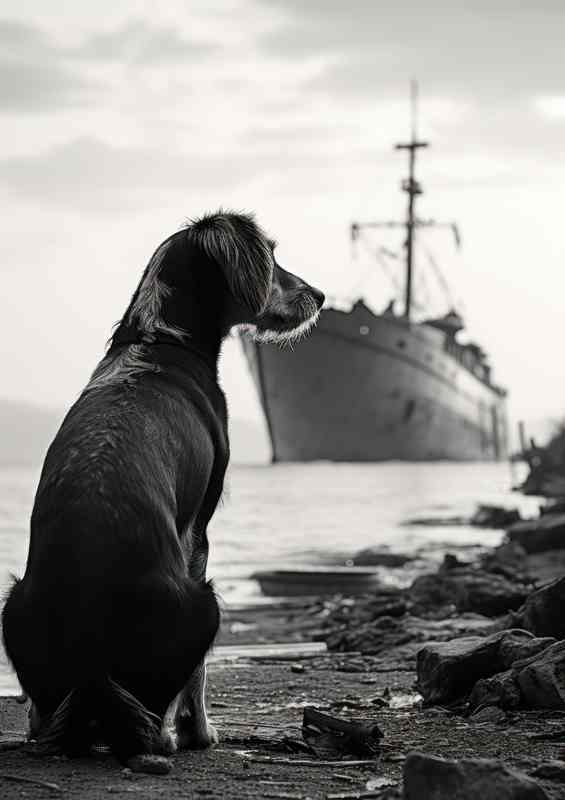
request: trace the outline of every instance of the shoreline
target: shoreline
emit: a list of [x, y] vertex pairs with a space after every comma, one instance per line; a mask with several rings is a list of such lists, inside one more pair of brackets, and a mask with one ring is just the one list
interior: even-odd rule
[[[65, 796], [96, 800], [107, 795], [149, 797], [274, 798], [281, 800], [339, 800], [372, 797], [390, 800], [403, 797], [401, 786], [408, 765], [419, 760], [410, 754], [423, 753], [446, 759], [492, 759], [526, 777], [542, 765], [561, 764], [565, 776], [565, 729], [562, 709], [513, 708], [508, 711], [493, 705], [467, 715], [451, 704], [423, 704], [414, 687], [418, 676], [417, 653], [434, 641], [445, 644], [469, 633], [485, 642], [502, 617], [458, 610], [422, 612], [422, 585], [477, 575], [477, 564], [447, 557], [437, 572], [421, 577], [416, 599], [405, 590], [387, 590], [384, 599], [377, 594], [349, 600], [337, 598], [297, 598], [225, 609], [221, 634], [209, 661], [208, 708], [220, 736], [219, 746], [207, 751], [179, 753], [172, 757], [173, 767], [168, 775], [137, 774], [123, 768], [110, 754], [97, 752], [87, 758], [34, 757], [30, 746], [22, 743], [26, 726], [26, 709], [12, 697], [0, 696], [0, 794], [6, 798]], [[339, 720], [377, 724], [383, 735], [377, 754], [365, 758], [335, 751], [336, 747], [303, 741], [302, 728], [304, 707], [312, 707]], [[565, 549], [523, 554], [513, 563], [510, 551], [498, 547], [482, 557], [499, 558], [496, 568], [543, 583], [565, 572]], [[352, 636], [375, 629], [376, 641], [360, 639], [363, 648], [368, 641], [374, 652], [346, 651]], [[538, 778], [546, 798], [564, 798], [558, 783]], [[9, 743], [19, 739], [21, 747], [9, 749]]]

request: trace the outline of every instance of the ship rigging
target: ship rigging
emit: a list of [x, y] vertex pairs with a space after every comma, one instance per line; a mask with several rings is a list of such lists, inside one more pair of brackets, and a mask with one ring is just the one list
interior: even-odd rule
[[[416, 228], [448, 228], [452, 231], [457, 248], [461, 247], [461, 238], [456, 222], [439, 222], [433, 219], [422, 219], [416, 216], [416, 198], [423, 194], [422, 184], [415, 177], [417, 150], [428, 148], [430, 142], [419, 140], [417, 133], [418, 88], [417, 81], [411, 81], [411, 136], [409, 142], [395, 144], [395, 150], [408, 151], [408, 177], [401, 182], [401, 188], [408, 196], [406, 216], [404, 221], [391, 220], [381, 221], [353, 222], [350, 227], [351, 242], [357, 242], [362, 232], [367, 229], [396, 229], [401, 228], [405, 230], [405, 239], [404, 243], [405, 257], [404, 307], [403, 314], [406, 320], [410, 320], [414, 304], [414, 257]], [[445, 294], [453, 306], [450, 290], [437, 263], [429, 252], [428, 260], [435, 272]], [[383, 264], [379, 256], [392, 254], [381, 247], [377, 256], [382, 266]]]

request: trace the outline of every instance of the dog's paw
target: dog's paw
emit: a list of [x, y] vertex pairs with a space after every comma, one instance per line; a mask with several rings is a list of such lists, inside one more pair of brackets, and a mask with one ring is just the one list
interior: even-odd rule
[[166, 756], [173, 755], [177, 750], [176, 733], [167, 727], [161, 731], [161, 739], [158, 750], [159, 754]]
[[205, 725], [200, 728], [193, 725], [187, 726], [182, 725], [177, 727], [177, 747], [179, 750], [192, 749], [205, 749], [216, 745], [219, 741], [219, 737], [216, 728], [207, 721]]

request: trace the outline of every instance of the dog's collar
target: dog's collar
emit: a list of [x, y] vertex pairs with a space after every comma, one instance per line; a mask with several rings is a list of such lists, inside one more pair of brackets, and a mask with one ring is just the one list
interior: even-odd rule
[[158, 332], [160, 333], [142, 334], [141, 333], [114, 337], [110, 347], [110, 351], [120, 347], [135, 345], [139, 345], [150, 348], [159, 347], [172, 347], [181, 349], [191, 354], [196, 356], [205, 363], [208, 368], [216, 375], [217, 371], [217, 367], [215, 359], [209, 354], [199, 348], [187, 338], [179, 339], [169, 334]]

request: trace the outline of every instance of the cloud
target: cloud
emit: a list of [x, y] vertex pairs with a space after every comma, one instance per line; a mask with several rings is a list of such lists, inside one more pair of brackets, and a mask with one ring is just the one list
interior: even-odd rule
[[41, 55], [52, 52], [53, 48], [45, 34], [39, 29], [33, 25], [15, 20], [0, 19], [0, 49], [4, 55], [19, 55], [23, 53]]
[[0, 159], [0, 182], [9, 198], [30, 205], [48, 208], [53, 207], [99, 216], [136, 213], [168, 203], [177, 207], [196, 197], [199, 207], [207, 202], [221, 204], [238, 189], [242, 197], [251, 197], [249, 186], [256, 180], [260, 181], [263, 192], [283, 193], [287, 191], [309, 195], [325, 190], [343, 172], [347, 173], [371, 163], [372, 154], [366, 151], [329, 153], [321, 149], [295, 142], [293, 146], [275, 140], [266, 142], [264, 148], [243, 143], [221, 153], [197, 152], [189, 154], [149, 147], [115, 146], [91, 137], [82, 137], [65, 144], [53, 147], [39, 155]]
[[172, 63], [200, 63], [215, 53], [217, 48], [214, 44], [182, 35], [177, 28], [157, 25], [142, 21], [131, 21], [111, 31], [90, 33], [80, 44], [61, 44], [43, 29], [34, 25], [11, 20], [0, 20], [0, 112], [9, 113], [55, 112], [60, 110], [94, 104], [112, 90], [112, 74], [106, 67], [130, 65], [140, 68]]
[[[431, 92], [454, 92], [459, 96], [490, 98], [495, 102], [510, 95], [523, 97], [535, 90], [558, 91], [561, 85], [562, 32], [565, 21], [565, 7], [557, 0], [526, 7], [507, 0], [479, 0], [471, 5], [460, 0], [434, 0], [419, 4], [409, 0], [398, 0], [394, 4], [369, 0], [353, 0], [349, 4], [338, 0], [264, 0], [275, 9], [286, 11], [285, 20], [261, 37], [260, 45], [264, 52], [294, 60], [298, 58], [311, 59], [314, 54], [323, 54], [328, 62], [309, 88], [356, 101], [360, 95], [376, 98], [383, 90], [395, 91], [414, 76]], [[535, 58], [529, 55], [535, 46]]]
[[60, 110], [87, 104], [92, 101], [98, 90], [97, 84], [75, 74], [69, 69], [56, 64], [24, 63], [14, 63], [0, 56], [0, 112], [19, 113], [31, 113]]
[[[557, 123], [563, 114], [562, 87], [562, 31], [565, 25], [565, 6], [557, 0], [544, 0], [535, 6], [503, 0], [477, 0], [472, 4], [458, 0], [432, 0], [420, 4], [405, 0], [389, 3], [379, 0], [308, 0], [263, 0], [277, 12], [277, 23], [257, 38], [262, 57], [305, 67], [303, 76], [296, 81], [304, 107], [326, 104], [326, 117], [358, 121], [360, 130], [370, 125], [374, 132], [376, 157], [380, 148], [385, 156], [383, 134], [389, 139], [408, 133], [408, 99], [410, 79], [417, 77], [421, 91], [419, 131], [431, 140], [435, 149], [446, 154], [473, 152], [502, 160], [536, 152], [540, 160], [558, 155], [562, 150], [562, 133]], [[520, 176], [532, 170], [532, 161], [520, 164]]]
[[149, 66], [160, 63], [173, 62], [199, 61], [217, 52], [217, 45], [182, 35], [177, 28], [170, 26], [157, 26], [141, 20], [132, 20], [113, 31], [92, 34], [72, 53], [75, 57], [94, 61], [117, 62]]
[[0, 20], [0, 113], [29, 113], [61, 110], [91, 102], [99, 88], [97, 84], [66, 63], [63, 50], [40, 29], [28, 24], [7, 20]]
[[168, 192], [191, 192], [199, 187], [218, 188], [234, 185], [251, 177], [249, 160], [226, 154], [220, 158], [196, 154], [189, 156], [148, 148], [115, 147], [93, 138], [81, 138], [38, 155], [0, 160], [0, 180], [11, 195], [24, 200], [103, 214], [140, 209], [156, 203], [156, 196]]

